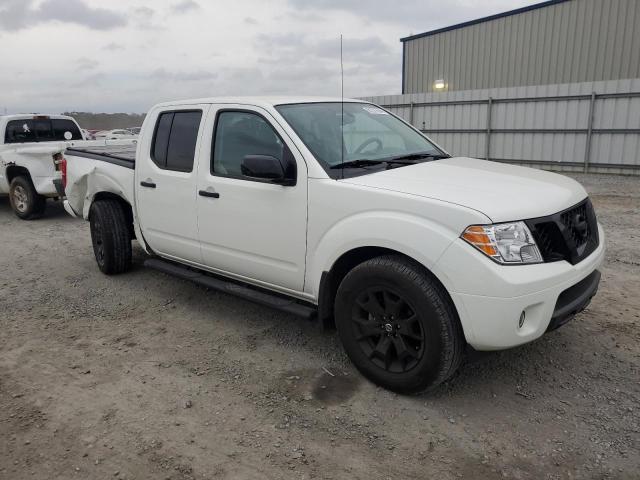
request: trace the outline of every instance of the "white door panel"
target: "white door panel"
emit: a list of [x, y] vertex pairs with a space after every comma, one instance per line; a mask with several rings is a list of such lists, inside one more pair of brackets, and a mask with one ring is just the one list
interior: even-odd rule
[[[145, 239], [155, 252], [194, 262], [202, 262], [197, 226], [197, 189], [198, 155], [203, 136], [200, 127], [195, 148], [192, 171], [179, 171], [158, 167], [152, 158], [152, 139], [147, 138], [139, 150], [140, 155], [136, 160], [136, 193], [137, 209], [140, 223]], [[182, 107], [173, 106], [166, 111], [152, 112], [150, 121], [155, 125], [160, 114], [171, 112], [202, 110], [200, 125], [204, 123], [209, 105], [189, 105]]]
[[200, 187], [213, 187], [220, 198], [199, 197], [198, 202], [200, 236], [204, 263], [212, 267], [292, 289], [301, 290], [304, 273], [304, 260], [306, 249], [306, 192], [301, 200], [301, 189], [213, 176], [209, 174], [202, 179]]
[[[307, 208], [307, 175], [306, 166], [300, 154], [288, 140], [286, 135], [271, 119], [267, 112], [258, 108], [238, 106], [239, 110], [254, 110], [264, 117], [289, 147], [295, 157], [297, 165], [297, 182], [295, 186], [284, 186], [245, 179], [220, 176], [211, 173], [211, 141], [203, 146], [199, 173], [198, 190], [208, 192], [207, 196], [198, 195], [198, 220], [203, 262], [210, 267], [297, 291], [303, 290], [305, 268]], [[205, 129], [208, 133], [213, 131], [217, 107], [212, 106]], [[231, 106], [225, 105], [224, 110], [234, 110]], [[217, 198], [210, 194], [217, 193]]]
[[155, 252], [195, 261], [200, 261], [200, 250], [198, 238], [196, 212], [196, 173], [179, 175], [180, 172], [170, 172], [157, 169], [157, 171], [147, 171], [142, 180], [156, 185], [156, 188], [146, 188], [138, 185], [138, 213], [140, 217], [140, 223], [146, 239]]

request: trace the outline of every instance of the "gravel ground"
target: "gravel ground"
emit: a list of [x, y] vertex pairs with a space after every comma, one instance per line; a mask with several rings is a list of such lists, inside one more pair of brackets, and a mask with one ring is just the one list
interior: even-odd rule
[[50, 204], [44, 220], [21, 222], [11, 214], [7, 199], [0, 200], [0, 479], [204, 479], [311, 479], [461, 478], [480, 479], [640, 479], [640, 179], [610, 176], [578, 176], [590, 192], [609, 239], [600, 292], [589, 308], [567, 325], [528, 346], [469, 359], [455, 378], [430, 395], [403, 397], [378, 388], [363, 379], [349, 364], [334, 333], [321, 333], [316, 325], [143, 268], [143, 253], [136, 248], [134, 271], [118, 277], [103, 276], [94, 264], [87, 223], [68, 217], [59, 204]]

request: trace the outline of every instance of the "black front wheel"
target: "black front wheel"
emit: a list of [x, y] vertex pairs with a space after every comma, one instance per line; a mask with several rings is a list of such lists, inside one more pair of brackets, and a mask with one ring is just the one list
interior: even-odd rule
[[401, 256], [385, 256], [372, 259], [359, 265], [346, 275], [338, 289], [335, 305], [335, 313], [337, 329], [348, 356], [361, 373], [374, 382], [388, 389], [403, 393], [417, 393], [436, 386], [452, 376], [461, 363], [464, 340], [459, 320], [449, 296], [440, 284], [420, 264]]

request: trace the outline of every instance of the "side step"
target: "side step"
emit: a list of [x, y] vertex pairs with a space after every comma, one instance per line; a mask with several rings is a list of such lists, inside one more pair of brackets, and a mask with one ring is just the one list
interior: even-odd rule
[[179, 264], [155, 258], [145, 260], [144, 265], [155, 270], [187, 280], [192, 281], [206, 287], [242, 298], [259, 304], [273, 308], [295, 315], [303, 317], [310, 320], [316, 316], [317, 309], [311, 306], [301, 304], [292, 299], [261, 291], [227, 280], [194, 270]]

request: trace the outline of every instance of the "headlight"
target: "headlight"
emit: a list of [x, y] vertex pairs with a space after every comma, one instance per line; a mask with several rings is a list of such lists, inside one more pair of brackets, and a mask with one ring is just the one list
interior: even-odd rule
[[541, 263], [543, 259], [530, 231], [524, 222], [515, 222], [490, 225], [476, 225], [468, 227], [460, 237], [497, 262], [503, 264], [522, 264]]

